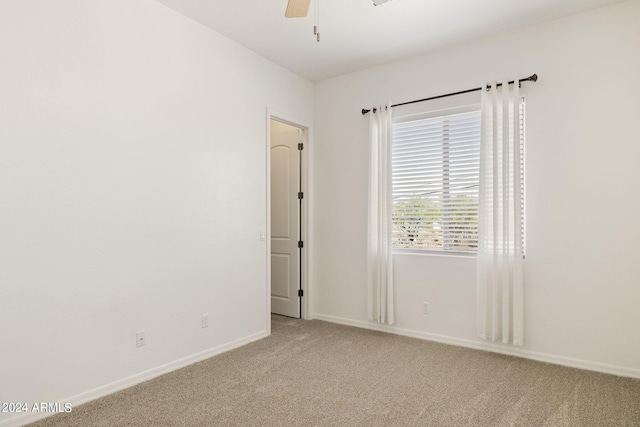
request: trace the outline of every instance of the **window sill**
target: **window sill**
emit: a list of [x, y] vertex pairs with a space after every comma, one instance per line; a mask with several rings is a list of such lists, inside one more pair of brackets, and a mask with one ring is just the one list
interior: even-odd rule
[[443, 257], [452, 258], [450, 257], [459, 258], [477, 258], [477, 253], [450, 251], [440, 251], [417, 249], [393, 249], [392, 252], [395, 255], [407, 255], [430, 256]]

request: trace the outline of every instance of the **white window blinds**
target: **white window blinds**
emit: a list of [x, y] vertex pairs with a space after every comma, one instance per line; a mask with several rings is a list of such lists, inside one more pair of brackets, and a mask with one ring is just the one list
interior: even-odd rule
[[[413, 119], [400, 117], [393, 127], [392, 157], [393, 239], [394, 249], [406, 249], [443, 252], [476, 253], [478, 240], [478, 197], [481, 123], [479, 107], [457, 109], [455, 114], [443, 112], [431, 114], [428, 118]], [[521, 149], [520, 156], [522, 165], [524, 165], [524, 100], [521, 104]], [[524, 195], [524, 167], [519, 182]], [[524, 224], [524, 200], [523, 196], [522, 219]]]
[[479, 154], [480, 150], [480, 111], [471, 111], [463, 113], [446, 115], [419, 120], [396, 123], [393, 130], [392, 162], [393, 212], [393, 243], [395, 248], [463, 252], [476, 252], [477, 248]]

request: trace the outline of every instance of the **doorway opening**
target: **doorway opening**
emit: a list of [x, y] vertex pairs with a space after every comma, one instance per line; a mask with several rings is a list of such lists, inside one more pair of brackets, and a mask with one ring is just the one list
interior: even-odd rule
[[303, 318], [304, 278], [303, 270], [305, 255], [304, 227], [305, 223], [305, 164], [303, 156], [307, 134], [307, 128], [273, 116], [269, 116], [269, 171], [268, 175], [269, 185], [269, 261], [270, 301], [271, 313], [294, 318]]

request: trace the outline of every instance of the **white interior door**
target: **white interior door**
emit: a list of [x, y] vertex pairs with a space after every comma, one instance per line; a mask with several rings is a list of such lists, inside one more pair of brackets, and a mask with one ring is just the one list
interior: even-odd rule
[[271, 127], [270, 141], [271, 177], [271, 307], [272, 313], [298, 318], [300, 317], [300, 298], [298, 294], [300, 287], [300, 249], [298, 243], [300, 239], [300, 206], [298, 195], [300, 188], [300, 156], [297, 143], [301, 142], [302, 130], [298, 128], [272, 119], [270, 123]]

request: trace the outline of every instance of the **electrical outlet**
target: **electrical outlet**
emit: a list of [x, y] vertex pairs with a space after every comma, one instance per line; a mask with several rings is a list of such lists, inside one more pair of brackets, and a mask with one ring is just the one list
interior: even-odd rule
[[430, 303], [428, 302], [423, 302], [423, 313], [426, 314], [430, 314]]
[[136, 334], [136, 347], [141, 347], [146, 345], [146, 333], [143, 329], [142, 331], [138, 331]]
[[203, 314], [202, 317], [201, 322], [202, 320], [202, 328], [207, 328], [209, 325], [209, 315], [207, 314]]

